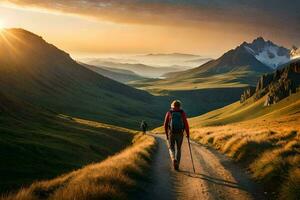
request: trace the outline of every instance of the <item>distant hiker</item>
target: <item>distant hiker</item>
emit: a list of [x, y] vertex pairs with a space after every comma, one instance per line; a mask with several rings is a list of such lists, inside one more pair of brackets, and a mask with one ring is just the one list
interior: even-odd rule
[[143, 134], [146, 134], [146, 132], [148, 128], [148, 123], [147, 125], [146, 121], [142, 120], [144, 121], [142, 121], [140, 126], [143, 132]]
[[[175, 171], [179, 169], [180, 160], [181, 156], [181, 148], [183, 140], [183, 132], [186, 131], [186, 134], [189, 139], [189, 127], [187, 119], [185, 112], [181, 109], [181, 102], [178, 100], [176, 100], [172, 102], [170, 111], [167, 112], [165, 118], [164, 124], [165, 132], [167, 139], [169, 143], [169, 148], [171, 157]], [[176, 152], [175, 149], [175, 143], [176, 145]]]

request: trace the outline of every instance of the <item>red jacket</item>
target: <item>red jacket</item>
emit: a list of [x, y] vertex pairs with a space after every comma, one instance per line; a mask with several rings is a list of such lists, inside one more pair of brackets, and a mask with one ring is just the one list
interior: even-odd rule
[[[164, 122], [164, 125], [165, 133], [167, 136], [168, 138], [169, 125], [171, 118], [171, 113], [169, 110], [166, 114]], [[185, 129], [187, 137], [189, 137], [189, 125], [187, 119], [186, 114], [183, 110], [182, 112], [182, 117], [185, 127]], [[173, 108], [175, 109], [171, 109], [177, 111], [181, 109], [179, 109]]]

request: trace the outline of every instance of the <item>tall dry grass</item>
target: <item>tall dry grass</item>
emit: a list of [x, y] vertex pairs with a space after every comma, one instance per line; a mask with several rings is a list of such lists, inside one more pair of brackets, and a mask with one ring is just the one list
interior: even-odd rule
[[194, 140], [204, 144], [208, 144], [247, 166], [254, 179], [262, 183], [269, 194], [274, 194], [269, 197], [276, 199], [300, 199], [300, 114], [275, 119], [262, 119], [264, 118], [238, 123], [230, 124], [222, 126], [205, 127], [193, 129], [191, 135]]
[[61, 176], [51, 180], [33, 183], [30, 187], [21, 189], [16, 193], [0, 198], [3, 200], [33, 200], [44, 199], [55, 200], [59, 199], [63, 200], [100, 199], [127, 199], [135, 189], [139, 181], [145, 177], [145, 171], [147, 168], [150, 161], [151, 153], [154, 150], [156, 143], [153, 137], [141, 135], [136, 135], [133, 141], [133, 145], [116, 155], [108, 158], [102, 162], [89, 165], [83, 168]]

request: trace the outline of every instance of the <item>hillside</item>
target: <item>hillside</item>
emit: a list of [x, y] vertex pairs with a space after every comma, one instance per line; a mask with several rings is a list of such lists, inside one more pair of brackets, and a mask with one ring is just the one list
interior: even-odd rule
[[17, 192], [6, 196], [0, 197], [1, 200], [49, 199], [59, 199], [63, 200], [76, 199], [133, 199], [131, 198], [138, 199], [136, 193], [143, 193], [147, 190], [142, 187], [138, 187], [138, 185], [144, 185], [149, 182], [150, 178], [147, 176], [149, 168], [150, 161], [152, 157], [152, 153], [156, 146], [156, 142], [153, 137], [148, 136], [136, 135], [132, 142], [133, 144], [120, 153], [108, 158], [102, 162], [93, 163], [83, 167], [83, 168], [64, 174], [53, 179], [36, 182], [27, 187], [21, 189]]
[[81, 167], [92, 162], [100, 161], [111, 155], [121, 150], [130, 144], [135, 132], [124, 128], [93, 122], [56, 114], [47, 110], [42, 109], [29, 103], [23, 102], [12, 96], [6, 95], [0, 92], [0, 146], [1, 158], [0, 167], [1, 171], [0, 176], [1, 181], [0, 186], [0, 194], [20, 188], [22, 186], [26, 186], [37, 180], [53, 178], [59, 175]]
[[300, 150], [300, 134], [300, 114], [300, 94], [298, 92], [269, 107], [264, 107], [264, 98], [253, 103], [250, 99], [242, 104], [238, 102], [224, 108], [211, 112], [199, 117], [190, 119], [191, 129], [191, 137], [196, 141], [203, 144], [210, 145], [238, 162], [242, 163], [249, 172], [254, 180], [263, 184], [263, 189], [268, 195], [268, 199], [299, 199], [300, 181], [300, 174], [299, 170], [300, 160], [299, 154]]
[[295, 61], [273, 73], [263, 75], [259, 80], [255, 89], [251, 93], [248, 89], [242, 94], [240, 102], [235, 103], [218, 110], [213, 111], [192, 120], [200, 122], [204, 125], [218, 125], [242, 121], [245, 120], [254, 119], [260, 117], [274, 117], [274, 118], [287, 115], [291, 115], [300, 111], [300, 96], [299, 92], [300, 82], [300, 61]]
[[[159, 100], [148, 93], [122, 84], [100, 75], [82, 66], [76, 62], [66, 53], [46, 42], [40, 37], [22, 29], [9, 29], [2, 32], [0, 39], [0, 91], [4, 94], [12, 95], [26, 102], [30, 102], [40, 107], [46, 108], [59, 113], [102, 121], [107, 123], [124, 126], [138, 128], [138, 123], [142, 118], [154, 124], [160, 123], [161, 109], [162, 105]], [[143, 111], [150, 106], [148, 113]]]
[[225, 107], [217, 110], [212, 111], [198, 117], [191, 118], [191, 122], [192, 126], [198, 127], [203, 126], [211, 126], [222, 125], [244, 121], [254, 119], [264, 119], [266, 118], [275, 119], [282, 116], [295, 114], [300, 111], [300, 92], [292, 95], [283, 100], [278, 103], [271, 106], [264, 106], [265, 100], [266, 100], [266, 96], [257, 101], [252, 98], [248, 99], [245, 103], [236, 102]]
[[[257, 85], [256, 91], [248, 98], [214, 111], [209, 112], [201, 116], [189, 119], [192, 130], [192, 138], [200, 143], [212, 146], [247, 167], [253, 179], [263, 183], [264, 189], [269, 195], [268, 199], [299, 199], [300, 179], [300, 175], [299, 171], [300, 159], [299, 155], [300, 149], [299, 142], [300, 134], [300, 118], [299, 65], [299, 61], [288, 65], [272, 74], [263, 75]], [[267, 80], [266, 77], [272, 77]]]

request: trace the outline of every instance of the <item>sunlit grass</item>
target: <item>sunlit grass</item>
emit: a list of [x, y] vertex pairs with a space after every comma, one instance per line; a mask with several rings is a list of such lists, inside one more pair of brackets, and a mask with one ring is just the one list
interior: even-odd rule
[[133, 141], [133, 145], [120, 153], [99, 163], [91, 164], [81, 169], [69, 173], [48, 181], [43, 181], [34, 183], [30, 187], [21, 189], [18, 193], [0, 198], [4, 200], [53, 199], [65, 199], [69, 200], [78, 199], [128, 199], [131, 190], [137, 186], [139, 180], [145, 176], [145, 170], [149, 165], [151, 153], [154, 149], [156, 143], [153, 137], [141, 135], [137, 135]]
[[235, 160], [244, 163], [249, 169], [254, 179], [264, 184], [265, 190], [274, 192], [275, 191], [281, 191], [279, 195], [283, 196], [288, 194], [292, 196], [294, 192], [300, 189], [299, 187], [300, 173], [295, 173], [300, 165], [300, 114], [290, 116], [286, 116], [275, 120], [273, 119], [260, 119], [230, 124], [222, 126], [213, 126], [197, 128], [193, 129], [191, 134], [193, 139], [201, 143], [210, 145], [224, 153]]
[[[300, 175], [297, 170], [300, 164], [300, 93], [298, 92], [271, 106], [264, 107], [265, 96], [256, 102], [252, 97], [243, 103], [237, 102], [217, 110], [212, 111], [201, 116], [189, 119], [191, 130], [191, 135], [194, 140], [200, 143], [212, 146], [228, 156], [246, 166], [254, 179], [263, 184], [265, 190], [276, 196], [287, 197], [281, 199], [300, 199], [299, 195], [300, 185]], [[156, 132], [162, 132], [163, 128], [158, 128]]]

